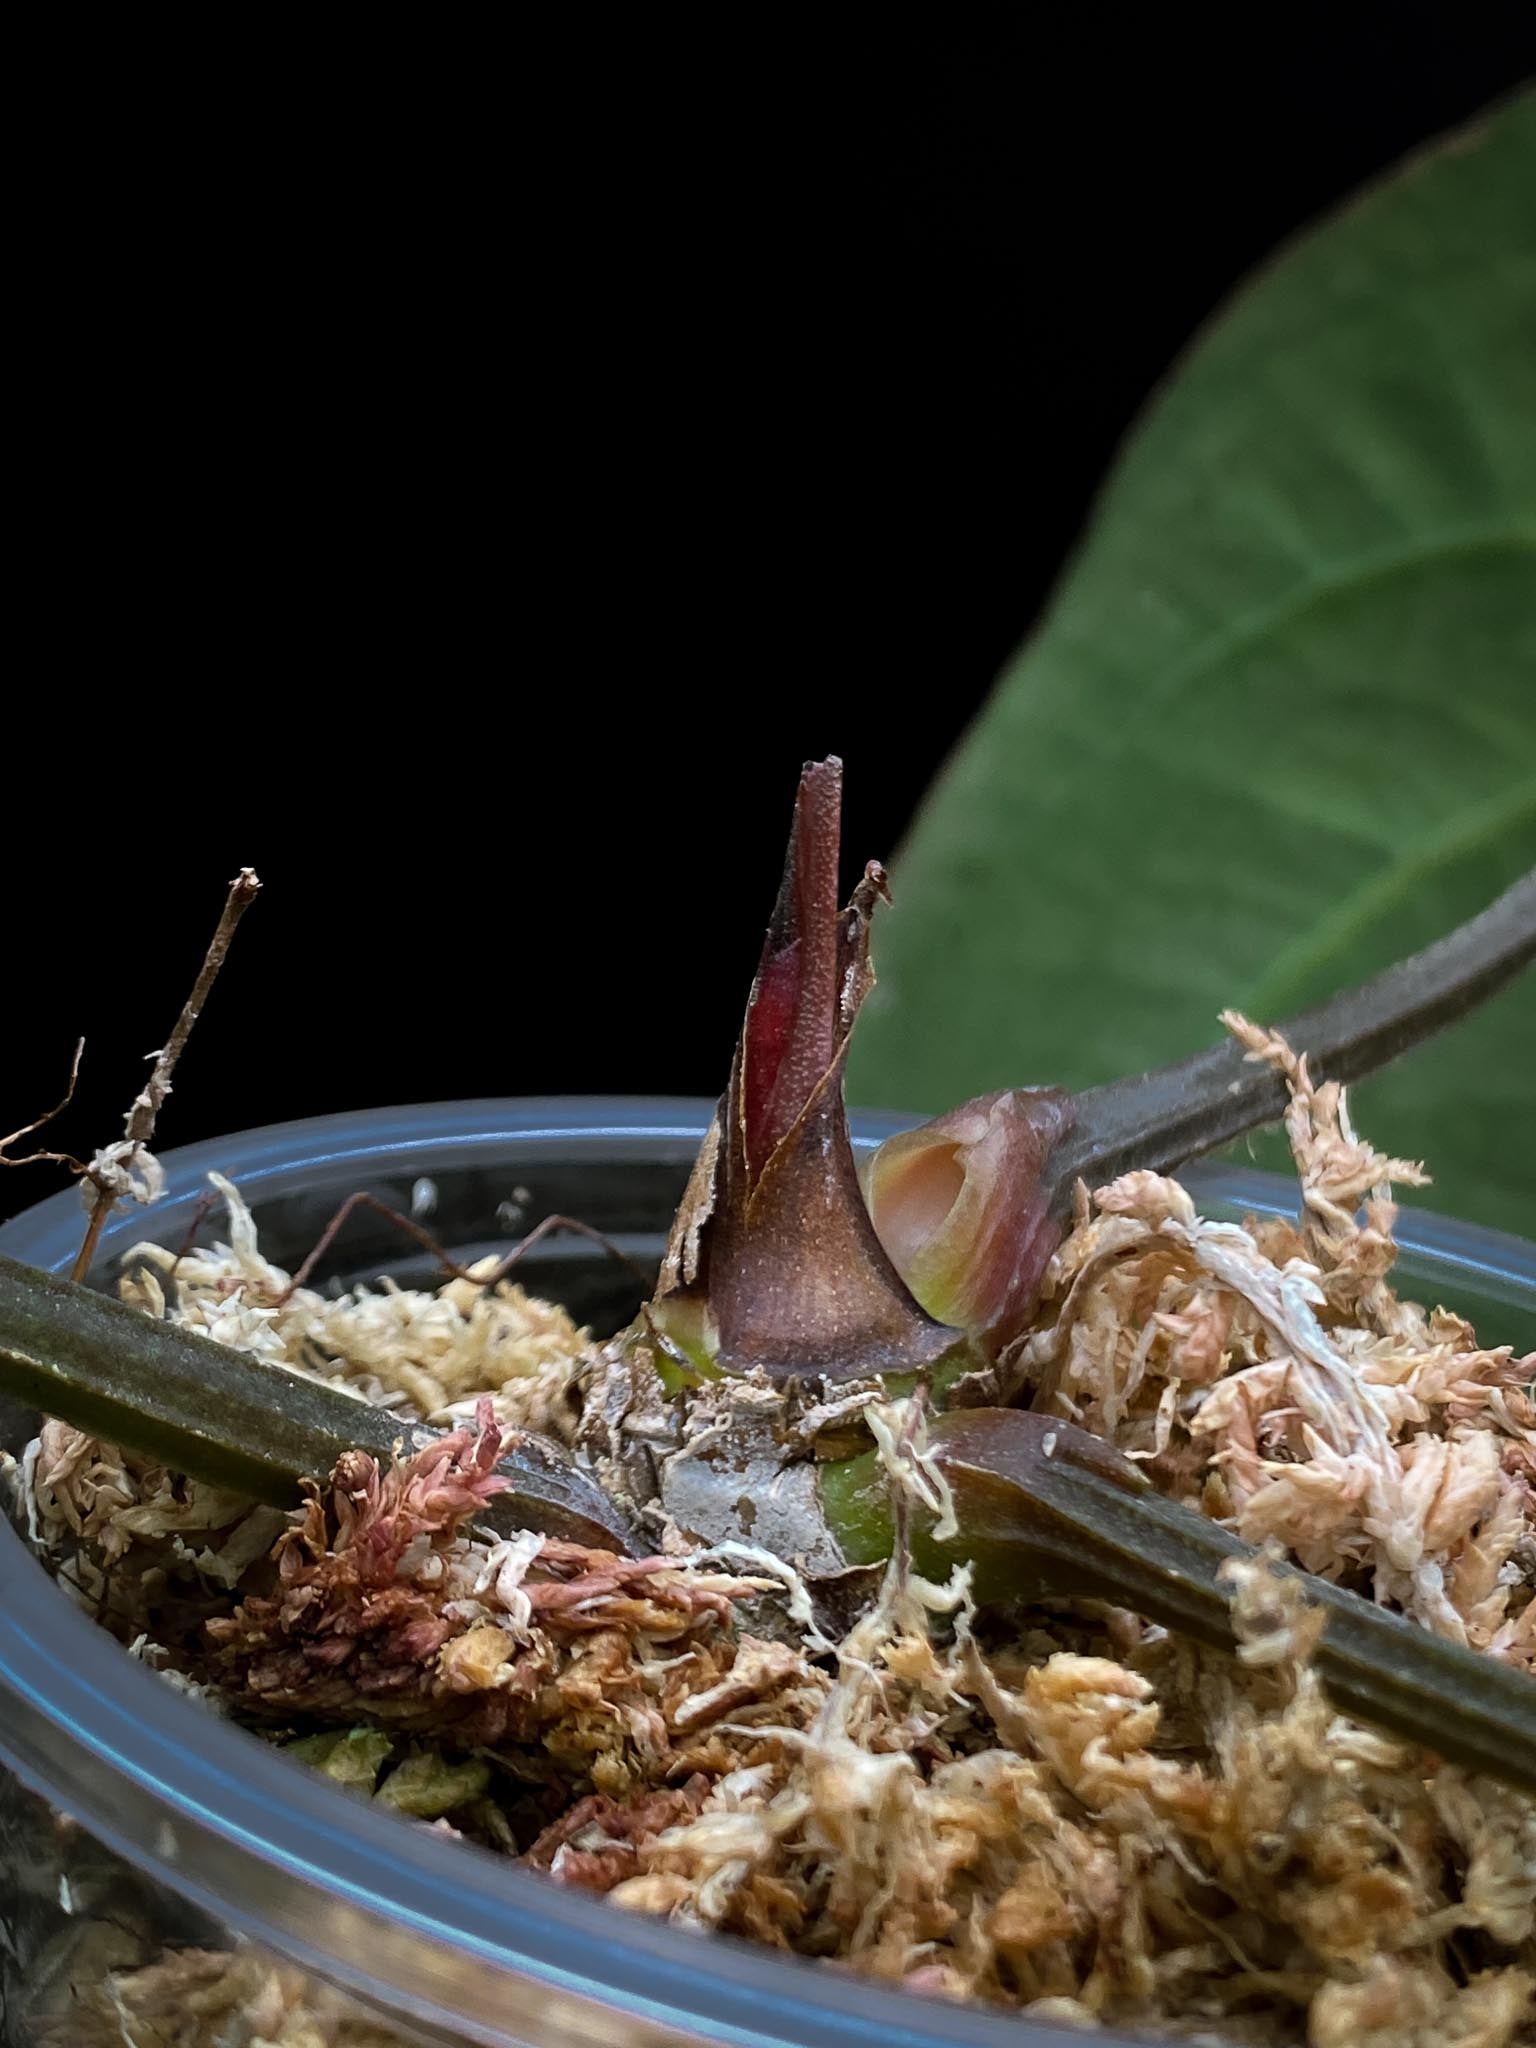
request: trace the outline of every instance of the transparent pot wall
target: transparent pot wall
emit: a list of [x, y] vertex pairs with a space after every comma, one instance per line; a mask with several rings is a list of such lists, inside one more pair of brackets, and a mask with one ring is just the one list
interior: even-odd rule
[[[289, 2048], [357, 2048], [417, 2040], [566, 2048], [733, 2042], [767, 2048], [1033, 2048], [1082, 2038], [1011, 2017], [963, 2011], [626, 1915], [349, 1799], [173, 1691], [75, 1613], [0, 1526], [0, 1754], [26, 1776], [0, 1775], [0, 2039], [10, 2048], [240, 2048], [259, 2039]], [[643, 1263], [654, 1262], [708, 1114], [704, 1104], [585, 1102], [442, 1105], [277, 1127], [168, 1155], [169, 1193], [156, 1210], [117, 1216], [103, 1243], [98, 1284], [135, 1239], [181, 1242], [212, 1168], [236, 1179], [255, 1213], [266, 1253], [291, 1268], [312, 1245], [340, 1199], [361, 1186], [398, 1209], [430, 1198], [432, 1230], [463, 1260], [491, 1251], [553, 1211], [596, 1225]], [[1529, 1245], [1409, 1214], [1403, 1270], [1423, 1293], [1476, 1313], [1489, 1336], [1536, 1342], [1536, 1257]], [[634, 1279], [582, 1239], [563, 1238], [539, 1248], [518, 1276], [600, 1331], [617, 1327], [635, 1308]], [[328, 1278], [433, 1284], [433, 1262], [364, 1209], [337, 1243]], [[66, 1267], [79, 1238], [80, 1209], [73, 1192], [43, 1203], [0, 1232], [0, 1249], [41, 1266]], [[1294, 1209], [1295, 1187], [1264, 1175], [1209, 1168], [1187, 1176], [1208, 1215]], [[37, 1418], [0, 1407], [0, 1445], [19, 1457]], [[860, 1119], [858, 1141], [869, 1146], [896, 1121]]]
[[149, 1876], [141, 1864], [113, 1852], [61, 1810], [0, 1768], [0, 2040], [9, 2048], [192, 2048], [252, 2048], [258, 2042], [281, 2048], [408, 2048], [429, 2038], [381, 2016], [376, 2007], [240, 1937], [214, 1912], [200, 1909]]

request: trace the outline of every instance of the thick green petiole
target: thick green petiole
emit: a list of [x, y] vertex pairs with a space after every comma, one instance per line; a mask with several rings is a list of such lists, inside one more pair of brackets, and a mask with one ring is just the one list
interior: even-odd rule
[[[388, 1411], [167, 1322], [156, 1321], [108, 1297], [0, 1255], [0, 1388], [23, 1403], [164, 1463], [195, 1478], [277, 1506], [294, 1505], [301, 1480], [326, 1478], [345, 1451], [363, 1449], [382, 1461], [419, 1449], [439, 1432], [401, 1421]], [[488, 1503], [481, 1518], [492, 1527], [538, 1529], [552, 1536], [623, 1551], [634, 1541], [627, 1524], [601, 1490], [535, 1435], [518, 1432], [497, 1466], [511, 1484]]]
[[[1314, 1079], [1349, 1083], [1369, 1075], [1447, 1026], [1475, 1011], [1536, 960], [1536, 869], [1531, 869], [1485, 909], [1427, 948], [1276, 1027], [1293, 1051], [1307, 1057]], [[1131, 1169], [1170, 1170], [1284, 1116], [1288, 1095], [1283, 1078], [1230, 1039], [1165, 1067], [1088, 1089], [1073, 1097], [1074, 1127], [1050, 1158], [1042, 1184], [1045, 1207], [1065, 1220], [1079, 1177], [1092, 1189]]]
[[[1067, 1592], [1108, 1600], [1207, 1644], [1234, 1645], [1229, 1592], [1218, 1574], [1228, 1559], [1253, 1559], [1258, 1553], [1216, 1524], [1159, 1496], [1136, 1467], [1088, 1432], [1028, 1411], [975, 1409], [940, 1416], [930, 1423], [931, 1452], [954, 1493], [961, 1534], [952, 1544], [934, 1543], [931, 1517], [914, 1517], [911, 1550], [921, 1571], [942, 1578], [961, 1560], [973, 1564], [977, 1596], [985, 1601]], [[1472, 1768], [1536, 1793], [1536, 1683], [1497, 1661], [1452, 1643], [1323, 1580], [1296, 1573], [1328, 1618], [1314, 1659], [1319, 1674], [1338, 1708]], [[822, 1469], [822, 1499], [830, 1524], [850, 1563], [875, 1563], [891, 1554], [893, 1522], [887, 1473], [873, 1453]]]

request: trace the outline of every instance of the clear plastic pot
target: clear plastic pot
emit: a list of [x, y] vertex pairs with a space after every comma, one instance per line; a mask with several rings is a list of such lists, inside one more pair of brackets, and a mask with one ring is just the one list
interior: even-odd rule
[[[883, 1989], [841, 1972], [631, 1916], [356, 1801], [170, 1688], [67, 1602], [9, 1527], [0, 1522], [0, 1756], [45, 1807], [10, 1780], [0, 1787], [0, 2038], [25, 2048], [28, 2007], [68, 1970], [91, 1917], [127, 1942], [254, 1940], [429, 2041], [529, 2048], [661, 2048], [684, 2042], [745, 2048], [1065, 2048], [1081, 2034]], [[582, 1099], [427, 1105], [271, 1127], [167, 1154], [168, 1194], [154, 1212], [118, 1212], [102, 1239], [100, 1272], [144, 1234], [179, 1243], [213, 1168], [239, 1182], [273, 1258], [296, 1263], [343, 1196], [362, 1186], [405, 1208], [419, 1179], [435, 1183], [434, 1232], [469, 1258], [551, 1211], [578, 1215], [643, 1259], [655, 1257], [710, 1111], [702, 1102]], [[1526, 1339], [1536, 1326], [1536, 1247], [1416, 1211], [1405, 1214], [1403, 1272], [1415, 1289], [1475, 1314], [1489, 1338]], [[552, 1241], [520, 1276], [598, 1326], [615, 1326], [633, 1309], [632, 1283], [583, 1240]], [[430, 1278], [431, 1264], [365, 1209], [339, 1242], [330, 1271], [342, 1278]], [[0, 1250], [47, 1268], [66, 1267], [80, 1238], [81, 1208], [73, 1190], [42, 1203], [0, 1231]], [[1293, 1182], [1218, 1166], [1186, 1174], [1205, 1214], [1293, 1211]], [[91, 1840], [92, 1899], [52, 1867], [60, 1833], [48, 1807], [70, 1815]], [[36, 1419], [0, 1406], [0, 1443], [19, 1453]], [[871, 1146], [903, 1120], [858, 1118], [857, 1142]]]

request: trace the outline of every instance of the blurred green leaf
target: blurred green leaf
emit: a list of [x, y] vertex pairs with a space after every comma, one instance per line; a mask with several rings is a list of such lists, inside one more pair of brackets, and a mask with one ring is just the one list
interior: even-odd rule
[[[877, 932], [878, 985], [854, 1045], [852, 1101], [927, 1110], [1009, 1083], [1093, 1083], [1210, 1042], [1224, 1003], [1272, 1021], [1430, 941], [1536, 861], [1536, 98], [1526, 95], [1402, 169], [1284, 255], [1240, 294], [1178, 368], [1124, 452], [1082, 551], [1042, 624], [941, 776], [895, 868], [896, 909]], [[1424, 1198], [1452, 1212], [1536, 1235], [1536, 977], [1528, 976], [1482, 1014], [1356, 1092], [1356, 1121], [1379, 1145], [1428, 1160], [1437, 1182]]]
[[390, 1735], [366, 1726], [357, 1726], [345, 1731], [324, 1731], [283, 1745], [285, 1753], [345, 1787], [371, 1796], [380, 1770], [394, 1747]]
[[409, 1756], [382, 1781], [376, 1796], [380, 1804], [419, 1819], [434, 1820], [484, 1795], [490, 1783], [490, 1764], [481, 1757], [450, 1757], [431, 1750], [423, 1750]]

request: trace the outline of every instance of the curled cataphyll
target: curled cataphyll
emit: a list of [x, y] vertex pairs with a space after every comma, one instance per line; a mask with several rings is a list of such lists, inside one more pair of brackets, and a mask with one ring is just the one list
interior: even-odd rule
[[[27, 1527], [62, 1584], [141, 1657], [356, 1794], [630, 1908], [821, 1959], [913, 1990], [1069, 2020], [1255, 2042], [1520, 2042], [1536, 2008], [1536, 1363], [1393, 1291], [1392, 1185], [1424, 1177], [1353, 1133], [1339, 1086], [1476, 1003], [1532, 957], [1536, 876], [1429, 951], [1273, 1033], [1230, 1016], [1231, 1044], [1104, 1090], [1004, 1090], [891, 1140], [858, 1173], [842, 1096], [883, 874], [874, 866], [838, 907], [840, 764], [803, 772], [786, 868], [723, 1100], [681, 1206], [654, 1292], [624, 1331], [598, 1341], [487, 1262], [428, 1287], [320, 1292], [269, 1262], [238, 1188], [221, 1181], [227, 1241], [129, 1254], [118, 1302], [0, 1261], [0, 1383], [52, 1416], [14, 1473]], [[207, 2009], [208, 2039], [378, 2040], [276, 1961], [183, 1948], [105, 1966], [38, 2040], [110, 2043]], [[1208, 1222], [1170, 1169], [1283, 1112], [1302, 1184], [1297, 1221]]]

